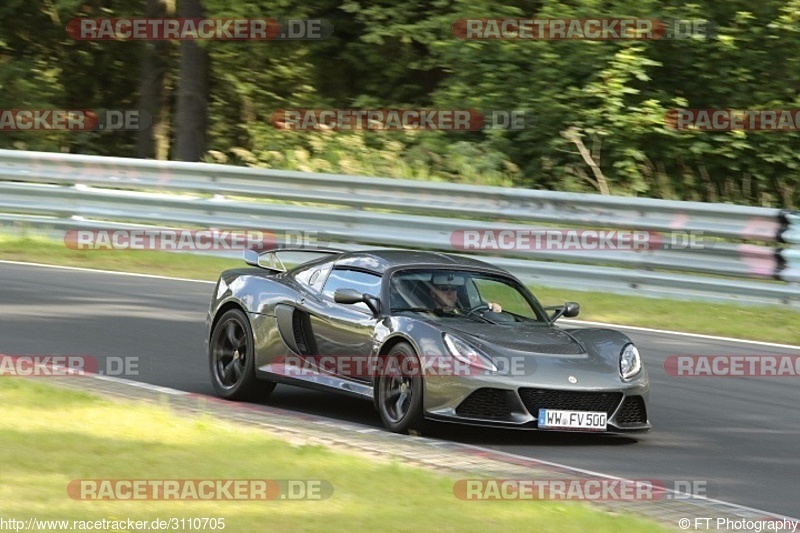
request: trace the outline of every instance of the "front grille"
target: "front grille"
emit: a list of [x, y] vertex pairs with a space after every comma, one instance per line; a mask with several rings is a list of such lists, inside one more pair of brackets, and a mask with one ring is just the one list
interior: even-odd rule
[[636, 426], [646, 424], [647, 418], [645, 403], [641, 396], [628, 396], [624, 401], [616, 417], [617, 425], [624, 426]]
[[509, 399], [509, 391], [489, 388], [484, 388], [476, 390], [472, 393], [463, 401], [459, 405], [456, 409], [456, 414], [464, 417], [484, 419], [500, 419], [504, 420], [509, 418], [511, 410], [511, 403]]
[[618, 392], [588, 392], [525, 388], [519, 388], [519, 395], [524, 405], [532, 416], [537, 417], [540, 409], [604, 412], [610, 417], [621, 401], [623, 394]]

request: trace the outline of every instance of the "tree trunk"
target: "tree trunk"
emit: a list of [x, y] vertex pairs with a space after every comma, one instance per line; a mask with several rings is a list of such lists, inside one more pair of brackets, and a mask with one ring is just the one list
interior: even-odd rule
[[[136, 156], [142, 158], [167, 159], [169, 150], [169, 129], [171, 110], [171, 96], [170, 67], [171, 43], [167, 41], [142, 42], [143, 49], [139, 89], [139, 108], [147, 118], [143, 121], [144, 127], [137, 132], [137, 141]], [[153, 18], [175, 15], [175, 0], [147, 0], [145, 17]]]
[[[205, 152], [206, 146], [208, 85], [208, 55], [205, 49], [196, 42], [184, 40], [180, 44], [180, 68], [178, 84], [177, 117], [174, 159], [185, 161], [199, 161]], [[179, 0], [179, 17], [184, 18], [204, 18], [202, 0]]]

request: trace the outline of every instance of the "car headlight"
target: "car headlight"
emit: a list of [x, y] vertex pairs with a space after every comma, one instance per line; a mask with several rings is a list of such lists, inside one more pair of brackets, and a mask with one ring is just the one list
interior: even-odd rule
[[619, 364], [620, 368], [620, 374], [624, 380], [629, 380], [638, 374], [642, 370], [641, 358], [637, 348], [632, 344], [630, 343], [625, 345], [620, 355], [620, 360]]
[[451, 355], [460, 361], [466, 364], [485, 370], [496, 372], [498, 369], [489, 357], [467, 343], [449, 334], [445, 333], [443, 337], [446, 346]]

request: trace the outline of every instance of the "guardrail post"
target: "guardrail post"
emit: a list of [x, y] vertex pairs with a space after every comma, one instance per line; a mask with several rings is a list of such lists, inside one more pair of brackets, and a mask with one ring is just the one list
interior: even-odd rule
[[792, 287], [797, 287], [800, 282], [800, 211], [782, 211], [780, 216], [783, 230], [780, 235], [780, 241], [789, 244], [789, 247], [781, 249], [779, 253], [782, 261], [782, 268], [779, 274], [779, 278], [784, 281], [789, 282]]

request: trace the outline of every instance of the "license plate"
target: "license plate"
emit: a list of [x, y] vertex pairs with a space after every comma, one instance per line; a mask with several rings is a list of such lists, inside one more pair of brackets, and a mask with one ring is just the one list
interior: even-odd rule
[[540, 409], [538, 415], [538, 427], [548, 429], [572, 429], [602, 431], [607, 429], [607, 412], [593, 412], [561, 410]]

